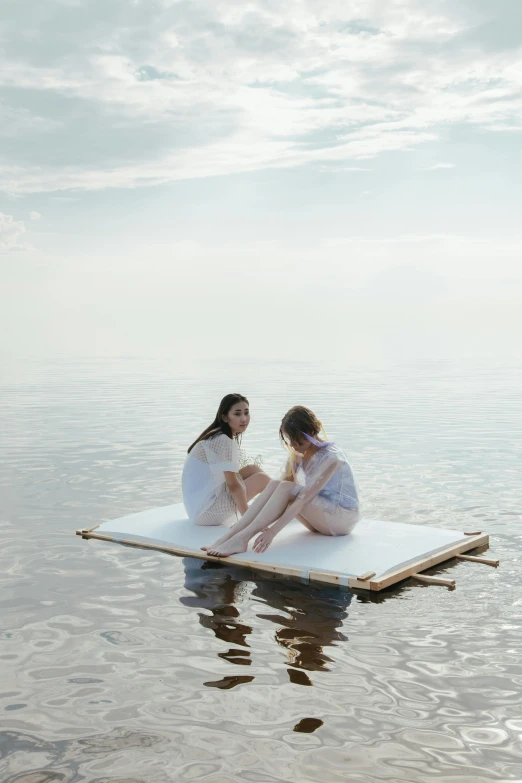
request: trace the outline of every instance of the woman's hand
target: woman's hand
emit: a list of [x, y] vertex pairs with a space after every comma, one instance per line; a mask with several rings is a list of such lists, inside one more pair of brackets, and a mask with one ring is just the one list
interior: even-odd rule
[[272, 542], [275, 535], [270, 528], [265, 528], [256, 539], [253, 548], [256, 553], [262, 553], [266, 551]]

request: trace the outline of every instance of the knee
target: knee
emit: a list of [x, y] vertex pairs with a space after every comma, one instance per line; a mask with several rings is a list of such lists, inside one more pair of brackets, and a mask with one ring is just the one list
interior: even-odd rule
[[245, 466], [244, 466], [243, 470], [247, 471], [250, 475], [251, 475], [264, 472], [263, 471], [262, 469], [259, 465], [255, 464], [249, 464]]
[[241, 468], [239, 472], [243, 479], [249, 478], [254, 475], [259, 476], [264, 476], [269, 477], [267, 475], [259, 465], [254, 464], [250, 464]]
[[277, 490], [279, 493], [289, 495], [291, 491], [295, 486], [294, 482], [284, 480], [276, 482], [277, 486]]

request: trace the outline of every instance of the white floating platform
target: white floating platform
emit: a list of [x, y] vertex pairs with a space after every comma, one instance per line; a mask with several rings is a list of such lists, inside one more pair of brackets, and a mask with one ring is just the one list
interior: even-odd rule
[[373, 520], [362, 518], [350, 535], [342, 537], [329, 537], [307, 531], [298, 521], [293, 521], [278, 535], [265, 553], [257, 554], [252, 551], [222, 559], [209, 556], [199, 548], [212, 543], [223, 534], [224, 527], [200, 527], [191, 523], [182, 504], [176, 504], [130, 515], [103, 523], [93, 528], [77, 530], [77, 535], [162, 551], [173, 554], [229, 562], [235, 565], [327, 583], [378, 591], [466, 551], [489, 543], [488, 534], [476, 533], [468, 534], [455, 530]]

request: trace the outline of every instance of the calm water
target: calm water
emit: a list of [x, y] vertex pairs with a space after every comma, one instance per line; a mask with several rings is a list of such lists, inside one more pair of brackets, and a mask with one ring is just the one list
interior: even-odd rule
[[[202, 368], [128, 358], [115, 360], [52, 361], [12, 364], [3, 370], [1, 425], [2, 499], [0, 569], [1, 598], [0, 775], [1, 783], [138, 782], [202, 781], [218, 783], [425, 781], [512, 781], [522, 779], [522, 590], [520, 517], [522, 436], [521, 366], [480, 367], [443, 363], [335, 370], [322, 365], [266, 363]], [[271, 578], [243, 570], [75, 537], [74, 530], [114, 516], [180, 501], [180, 473], [187, 443], [206, 425], [223, 393], [238, 390], [251, 398], [253, 420], [244, 442], [248, 451], [265, 455], [265, 468], [276, 475], [284, 457], [275, 437], [281, 414], [294, 403], [309, 404], [324, 421], [327, 434], [345, 447], [361, 487], [367, 513], [386, 520], [484, 530], [491, 534], [491, 554], [501, 559], [500, 569], [456, 561], [437, 570], [457, 579], [456, 591], [407, 583], [373, 597]]]

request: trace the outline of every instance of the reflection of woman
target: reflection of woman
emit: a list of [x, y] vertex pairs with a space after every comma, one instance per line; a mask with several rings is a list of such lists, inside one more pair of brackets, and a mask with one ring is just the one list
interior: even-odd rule
[[333, 660], [324, 653], [323, 648], [333, 646], [340, 641], [346, 641], [346, 638], [339, 629], [347, 615], [346, 611], [353, 597], [352, 593], [335, 588], [309, 585], [305, 586], [295, 582], [272, 582], [268, 580], [258, 580], [252, 593], [285, 615], [258, 614], [259, 618], [273, 621], [277, 626], [275, 637], [278, 644], [287, 650], [288, 661], [291, 667], [288, 671], [291, 681], [300, 684], [311, 684], [306, 676], [298, 677], [295, 670], [318, 671], [328, 671], [327, 664]]
[[[277, 614], [259, 613], [258, 617], [275, 623], [277, 627], [275, 635], [276, 641], [287, 653], [289, 667], [288, 672], [292, 683], [308, 685], [312, 684], [304, 671], [327, 671], [327, 665], [332, 659], [324, 653], [323, 648], [345, 640], [340, 630], [353, 594], [336, 588], [326, 588], [321, 586], [303, 585], [297, 582], [257, 578], [245, 569], [203, 562], [192, 558], [184, 558], [185, 586], [194, 595], [182, 597], [181, 601], [184, 605], [206, 608], [211, 614], [200, 614], [199, 619], [202, 626], [211, 629], [217, 638], [240, 649], [233, 648], [218, 654], [221, 658], [242, 666], [251, 664], [251, 653], [246, 639], [254, 633], [251, 627], [240, 622], [240, 614], [237, 605], [252, 584], [252, 595], [277, 611]], [[207, 684], [227, 688], [254, 678], [225, 677], [222, 681]]]
[[234, 618], [239, 617], [239, 611], [235, 605], [241, 592], [242, 582], [232, 573], [234, 569], [222, 569], [219, 565], [193, 558], [184, 558], [183, 562], [185, 573], [185, 588], [191, 592], [194, 596], [183, 596], [180, 600], [183, 605], [208, 609], [213, 615], [200, 614], [199, 619], [202, 626], [211, 629], [215, 634], [217, 638], [232, 644], [247, 646], [246, 637], [253, 631], [250, 627], [236, 622]]

